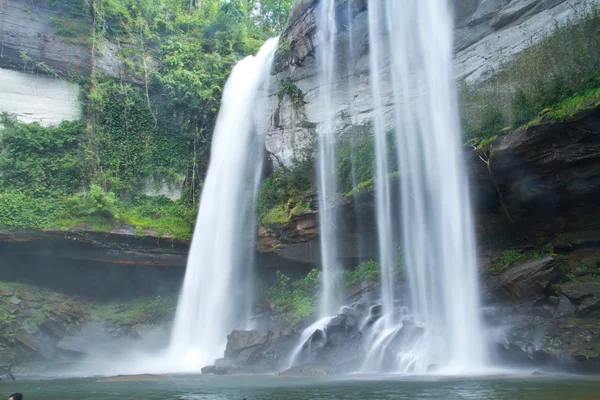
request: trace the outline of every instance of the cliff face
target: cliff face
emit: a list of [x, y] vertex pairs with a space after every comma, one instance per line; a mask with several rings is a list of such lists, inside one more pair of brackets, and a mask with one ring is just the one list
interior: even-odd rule
[[[504, 63], [551, 33], [557, 24], [563, 23], [594, 4], [600, 4], [600, 0], [494, 0], [490, 1], [456, 0], [455, 61], [457, 81], [476, 83], [486, 79]], [[288, 165], [306, 149], [314, 139], [314, 129], [325, 117], [317, 102], [318, 90], [317, 67], [314, 55], [320, 39], [315, 24], [317, 0], [304, 0], [296, 2], [281, 40], [286, 44], [281, 48], [276, 78], [272, 80], [270, 104], [259, 122], [260, 130], [266, 134], [266, 148], [272, 155], [272, 162]], [[347, 2], [339, 2], [336, 12], [338, 33], [336, 39], [336, 80], [333, 86], [333, 103], [336, 110], [334, 129], [342, 136], [358, 126], [368, 125], [372, 118], [369, 61], [367, 0], [352, 0]], [[383, 104], [389, 104], [391, 83], [382, 85], [384, 92]], [[301, 99], [296, 92], [291, 95], [280, 87], [297, 87], [302, 93]], [[390, 117], [392, 112], [383, 112]]]
[[[5, 0], [0, 5], [0, 44], [1, 48], [0, 67], [18, 70], [31, 70], [34, 66], [26, 60], [32, 59], [37, 63], [42, 62], [56, 74], [65, 77], [71, 74], [78, 76], [88, 76], [90, 72], [91, 55], [85, 28], [86, 21], [79, 21], [75, 18], [70, 18], [55, 9], [50, 9], [46, 0]], [[95, 66], [99, 71], [114, 77], [119, 77], [119, 62], [116, 56], [117, 44], [109, 43], [98, 50], [95, 60]], [[81, 23], [84, 27], [77, 27]]]
[[[0, 112], [7, 112], [16, 116], [22, 122], [37, 122], [43, 125], [56, 125], [65, 120], [76, 120], [80, 117], [79, 85], [65, 79], [90, 76], [92, 57], [89, 44], [89, 28], [88, 23], [83, 16], [65, 15], [55, 8], [49, 8], [47, 0], [5, 0], [0, 3], [0, 91]], [[114, 77], [119, 77], [121, 63], [117, 57], [118, 44], [107, 41], [104, 45], [98, 48], [94, 58], [94, 64], [98, 72]]]

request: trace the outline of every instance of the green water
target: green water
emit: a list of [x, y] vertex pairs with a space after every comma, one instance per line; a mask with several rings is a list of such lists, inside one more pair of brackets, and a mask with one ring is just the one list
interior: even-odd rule
[[555, 400], [573, 399], [578, 400], [600, 399], [600, 378], [552, 377], [528, 378], [501, 377], [487, 378], [425, 378], [365, 377], [349, 377], [342, 379], [300, 378], [286, 378], [275, 376], [178, 376], [163, 381], [106, 383], [90, 379], [22, 380], [12, 383], [0, 383], [0, 400], [6, 399], [11, 392], [18, 391], [23, 393], [26, 400], [43, 399], [51, 400], [128, 399], [243, 400], [285, 400], [354, 399], [358, 400], [395, 399], [459, 399], [530, 400], [534, 399]]

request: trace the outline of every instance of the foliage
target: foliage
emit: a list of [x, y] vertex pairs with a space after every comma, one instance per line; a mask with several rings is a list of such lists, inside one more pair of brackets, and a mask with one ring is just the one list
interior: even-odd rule
[[279, 271], [276, 274], [276, 282], [266, 290], [266, 297], [271, 303], [275, 311], [283, 316], [286, 320], [292, 324], [297, 324], [302, 320], [310, 316], [316, 312], [318, 291], [320, 279], [320, 272], [314, 268], [306, 277], [295, 282], [291, 282], [290, 278]]
[[571, 116], [578, 107], [567, 107], [563, 104], [566, 100], [572, 106], [576, 104], [582, 105], [581, 96], [590, 93], [600, 87], [600, 10], [596, 7], [557, 27], [553, 33], [517, 56], [514, 61], [502, 66], [499, 72], [489, 80], [478, 86], [463, 85], [461, 89], [461, 99], [466, 138], [488, 138], [496, 134], [507, 125], [516, 127], [535, 119], [545, 110], [558, 109], [562, 111], [549, 115], [545, 113], [544, 118], [561, 119]]
[[506, 250], [498, 257], [494, 261], [494, 269], [497, 271], [501, 271], [507, 268], [511, 264], [523, 258], [524, 256], [523, 254], [518, 252], [514, 250]]
[[81, 157], [81, 149], [80, 145], [84, 127], [78, 122], [63, 122], [57, 127], [43, 127], [37, 123], [27, 124], [21, 124], [4, 113], [0, 118], [0, 123], [4, 125], [0, 139], [0, 173], [2, 177], [0, 181], [0, 190], [21, 190], [36, 196], [59, 195], [65, 194], [81, 187], [83, 180], [83, 176], [80, 165]]
[[355, 268], [351, 270], [344, 271], [343, 280], [343, 284], [346, 289], [352, 289], [358, 286], [361, 282], [368, 283], [375, 283], [379, 282], [380, 278], [380, 264], [375, 261], [369, 260], [361, 263]]
[[288, 96], [292, 100], [293, 104], [297, 107], [303, 106], [305, 104], [304, 95], [298, 86], [288, 79], [283, 79], [278, 82], [278, 97], [280, 102], [284, 96]]
[[336, 173], [340, 188], [343, 193], [347, 192], [355, 187], [358, 182], [363, 182], [373, 178], [375, 171], [374, 136], [370, 126], [358, 127], [353, 132], [349, 132], [347, 136], [337, 145], [337, 162]]
[[304, 157], [296, 159], [292, 167], [279, 166], [271, 175], [264, 180], [260, 188], [257, 205], [259, 220], [262, 223], [286, 223], [292, 215], [296, 215], [303, 211], [307, 211], [310, 207], [310, 200], [306, 197], [315, 190], [315, 181], [314, 159], [310, 151]]
[[[90, 44], [92, 57], [92, 70], [89, 78], [81, 80], [83, 117], [80, 121], [63, 123], [57, 127], [43, 127], [37, 124], [22, 124], [4, 114], [1, 121], [4, 126], [0, 140], [0, 194], [0, 223], [10, 226], [37, 227], [66, 227], [84, 222], [91, 224], [93, 229], [109, 230], [111, 223], [124, 222], [136, 225], [136, 232], [153, 229], [180, 237], [190, 237], [195, 215], [195, 202], [200, 192], [208, 164], [212, 133], [225, 81], [233, 65], [244, 56], [255, 53], [263, 41], [281, 30], [293, 1], [192, 0], [184, 2], [177, 0], [49, 0], [49, 8], [55, 12], [52, 18], [56, 33], [64, 40]], [[119, 80], [105, 76], [95, 68], [95, 58], [109, 41], [118, 45], [117, 54], [120, 70]], [[180, 184], [184, 181], [184, 198], [176, 203], [165, 199], [151, 200], [142, 194], [149, 185]], [[26, 70], [55, 75], [51, 68], [22, 52], [21, 57]], [[293, 175], [295, 187], [307, 178], [299, 173]]]

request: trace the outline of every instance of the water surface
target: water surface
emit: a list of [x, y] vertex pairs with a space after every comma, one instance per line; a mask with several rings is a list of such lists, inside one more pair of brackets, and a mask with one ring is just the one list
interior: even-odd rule
[[479, 378], [421, 378], [371, 377], [354, 377], [342, 379], [308, 378], [286, 378], [278, 376], [176, 376], [163, 380], [140, 382], [99, 382], [95, 378], [28, 380], [22, 380], [12, 383], [0, 383], [0, 399], [15, 391], [23, 392], [27, 400], [44, 399], [48, 400], [129, 399], [243, 400], [286, 400], [353, 399], [360, 400], [399, 399], [454, 399], [532, 400], [536, 399], [553, 400], [587, 400], [600, 399], [600, 378], [560, 377], [519, 378], [509, 377]]

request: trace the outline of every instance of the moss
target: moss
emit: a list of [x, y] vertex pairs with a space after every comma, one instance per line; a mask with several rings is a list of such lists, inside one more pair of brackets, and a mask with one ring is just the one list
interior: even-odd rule
[[600, 107], [600, 88], [587, 91], [582, 95], [570, 97], [564, 100], [554, 107], [546, 111], [542, 114], [544, 118], [559, 121], [568, 121], [575, 117], [582, 112]]
[[259, 217], [259, 222], [264, 225], [284, 225], [290, 222], [292, 217], [302, 215], [310, 211], [310, 208], [312, 200], [308, 196], [304, 196], [300, 199], [293, 199], [288, 201], [285, 205], [279, 204], [275, 206]]
[[289, 222], [289, 213], [286, 211], [285, 206], [278, 205], [273, 208], [261, 217], [261, 223], [263, 224], [272, 225], [279, 224], [283, 225]]
[[521, 259], [525, 257], [524, 254], [520, 253], [515, 250], [506, 250], [498, 257], [494, 260], [492, 270], [496, 272], [501, 272], [505, 270], [512, 264]]
[[[375, 189], [375, 180], [376, 179], [372, 178], [365, 181], [361, 182], [354, 188], [350, 191], [344, 194], [345, 197], [350, 197], [354, 195], [354, 194], [358, 194], [366, 192], [373, 192]], [[394, 171], [387, 176], [389, 180], [393, 181], [397, 180], [400, 176], [399, 171]]]

